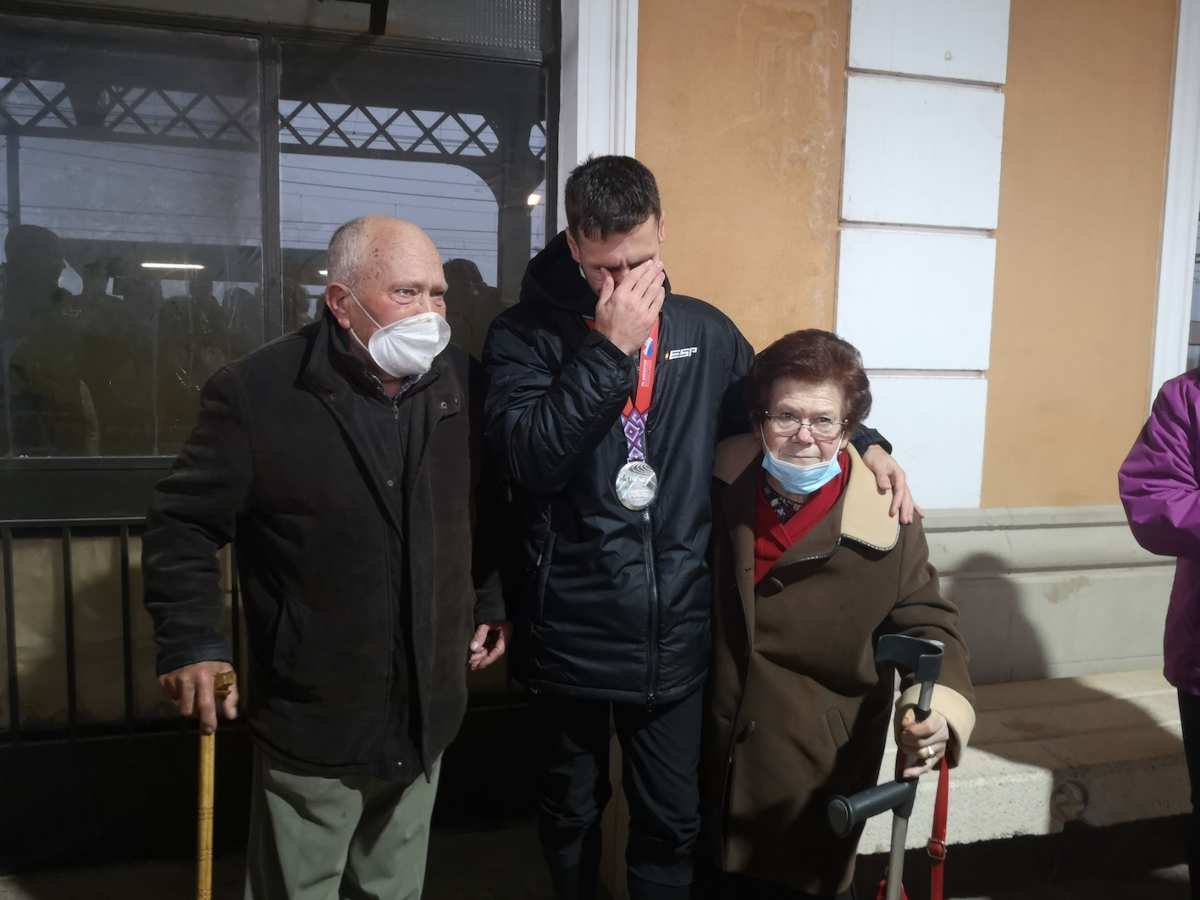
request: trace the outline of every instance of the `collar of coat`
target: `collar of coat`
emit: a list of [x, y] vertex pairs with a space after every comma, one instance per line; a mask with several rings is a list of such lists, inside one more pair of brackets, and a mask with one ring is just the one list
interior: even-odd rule
[[[308, 347], [299, 381], [311, 391], [331, 402], [343, 399], [343, 394], [350, 390], [369, 395], [388, 403], [394, 402], [384, 394], [381, 383], [369, 371], [365, 363], [347, 347], [339, 334], [341, 329], [327, 311], [319, 320], [303, 328], [300, 333], [307, 339]], [[396, 399], [406, 398], [437, 381], [446, 367], [446, 359], [451, 347], [434, 358], [430, 371], [415, 381], [406, 385]]]
[[[338, 348], [332, 318], [327, 316], [299, 331], [307, 344], [298, 378], [299, 384], [319, 399], [344, 431], [390, 521], [397, 534], [405, 535], [406, 505], [386, 474], [391, 463], [380, 456], [380, 451], [365, 428], [361, 417], [354, 414], [350, 402], [355, 394], [372, 396], [383, 403], [393, 403], [376, 387], [365, 387], [354, 366], [361, 365], [344, 346]], [[460, 412], [466, 395], [456, 370], [455, 359], [461, 364], [460, 372], [466, 373], [465, 352], [451, 345], [434, 359], [431, 369], [404, 393], [397, 396], [396, 403], [412, 403], [413, 414], [408, 418], [410, 433], [407, 454], [416, 462], [406, 467], [406, 486], [420, 474], [436, 422]], [[294, 335], [282, 340], [295, 340]]]
[[[891, 491], [881, 494], [878, 490], [876, 480], [853, 445], [847, 445], [850, 462], [849, 480], [840, 500], [820, 524], [776, 563], [776, 568], [799, 554], [806, 558], [830, 554], [841, 537], [873, 549], [887, 551], [895, 547], [899, 538], [899, 521], [889, 515]], [[760, 483], [762, 447], [756, 435], [744, 434], [722, 441], [717, 450], [713, 477], [727, 486], [725, 506], [731, 527], [753, 531], [756, 496]]]

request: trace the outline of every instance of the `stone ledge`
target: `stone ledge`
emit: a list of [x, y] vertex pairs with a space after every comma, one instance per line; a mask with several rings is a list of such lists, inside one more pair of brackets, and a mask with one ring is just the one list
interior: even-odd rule
[[924, 522], [927, 531], [982, 530], [995, 529], [1067, 527], [1112, 525], [1125, 525], [1125, 515], [1119, 504], [1070, 507], [1004, 507], [977, 509], [948, 508], [926, 510]]
[[1130, 533], [1120, 506], [1074, 508], [1024, 508], [977, 510], [931, 510], [924, 521], [932, 561], [942, 574], [1000, 574], [1063, 570], [1156, 567], [1172, 570], [1175, 560], [1153, 555], [1141, 548]]
[[[1188, 780], [1183, 753], [1175, 691], [1155, 669], [990, 685], [977, 688], [978, 721], [973, 742], [951, 779], [949, 842], [955, 844], [1060, 832], [1067, 821], [1100, 826], [1181, 814], [1188, 811]], [[922, 778], [906, 844], [910, 849], [924, 846], [929, 834], [936, 777]], [[890, 815], [882, 815], [869, 822], [859, 848], [860, 855], [887, 852], [890, 839]], [[894, 772], [895, 751], [891, 748], [883, 762], [884, 781]]]

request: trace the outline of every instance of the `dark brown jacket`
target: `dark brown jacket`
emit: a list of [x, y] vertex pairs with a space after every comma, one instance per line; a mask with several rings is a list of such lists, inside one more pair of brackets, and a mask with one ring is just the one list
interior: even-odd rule
[[217, 371], [204, 388], [198, 422], [170, 473], [156, 488], [143, 543], [146, 606], [155, 619], [159, 673], [204, 660], [233, 660], [223, 629], [221, 578], [216, 553], [223, 544], [234, 542], [249, 643], [247, 720], [260, 746], [293, 768], [331, 777], [363, 773], [405, 782], [436, 760], [458, 731], [467, 704], [466, 659], [473, 623], [503, 618], [503, 606], [487, 539], [473, 542], [472, 502], [480, 479], [478, 412], [480, 397], [466, 353], [454, 346], [435, 357], [431, 370], [394, 401], [387, 400], [328, 316]]
[[[848, 888], [859, 834], [838, 841], [827, 824], [825, 807], [832, 794], [849, 794], [876, 783], [892, 716], [892, 685], [879, 679], [874, 660], [875, 643], [881, 634], [900, 633], [940, 640], [946, 647], [943, 671], [932, 705], [951, 723], [951, 763], [956, 763], [974, 722], [967, 659], [954, 604], [940, 596], [920, 521], [904, 527], [888, 515], [889, 496], [879, 494], [874, 479], [852, 447], [849, 482], [832, 511], [777, 561], [761, 584], [753, 584], [756, 495], [762, 484], [761, 454], [756, 438], [744, 436], [725, 441], [718, 450], [713, 508], [714, 660], [705, 733], [704, 772], [705, 811], [721, 868], [810, 893], [833, 893]], [[915, 703], [914, 690], [903, 695], [899, 708]]]

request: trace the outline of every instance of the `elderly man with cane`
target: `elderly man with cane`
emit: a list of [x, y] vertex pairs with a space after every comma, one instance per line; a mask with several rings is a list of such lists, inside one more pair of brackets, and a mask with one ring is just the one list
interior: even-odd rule
[[[343, 224], [330, 241], [324, 318], [219, 370], [204, 387], [198, 421], [171, 472], [156, 488], [144, 541], [146, 605], [155, 619], [160, 683], [184, 715], [199, 717], [204, 733], [218, 726], [213, 679], [232, 669], [232, 655], [220, 628], [223, 611], [218, 549], [234, 542], [250, 640], [247, 713], [256, 748], [246, 898], [419, 897], [423, 883], [429, 824], [442, 753], [458, 731], [466, 706], [466, 670], [485, 667], [504, 653], [508, 629], [486, 540], [473, 541], [481, 455], [477, 452], [479, 389], [466, 353], [449, 346], [443, 299], [446, 288], [439, 253], [424, 232], [408, 222], [368, 217]], [[236, 687], [220, 706], [226, 718], [238, 714]]]

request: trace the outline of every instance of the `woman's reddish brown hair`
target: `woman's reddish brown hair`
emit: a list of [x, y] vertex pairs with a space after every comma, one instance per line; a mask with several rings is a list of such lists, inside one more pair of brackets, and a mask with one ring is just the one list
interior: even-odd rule
[[869, 380], [864, 370], [860, 353], [853, 345], [830, 332], [818, 329], [803, 329], [785, 335], [757, 354], [746, 382], [747, 400], [751, 416], [755, 423], [762, 422], [772, 385], [780, 378], [790, 378], [809, 383], [832, 381], [840, 387], [844, 398], [844, 417], [849, 420], [850, 428], [862, 423], [870, 412], [872, 401]]

